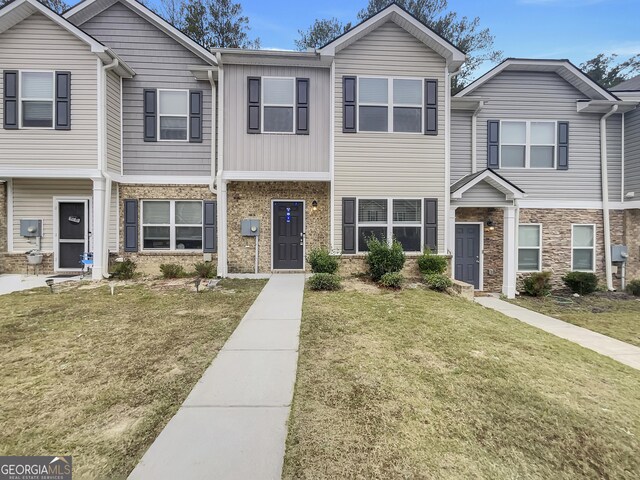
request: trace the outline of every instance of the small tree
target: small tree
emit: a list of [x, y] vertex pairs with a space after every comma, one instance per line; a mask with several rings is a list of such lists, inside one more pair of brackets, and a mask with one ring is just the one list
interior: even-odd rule
[[595, 57], [581, 64], [580, 68], [593, 80], [606, 88], [611, 88], [640, 72], [640, 54], [635, 55], [622, 62], [617, 62], [617, 54], [608, 55], [601, 53]]
[[296, 48], [301, 51], [311, 48], [318, 48], [323, 46], [350, 29], [351, 23], [344, 24], [336, 18], [328, 19], [316, 19], [312, 25], [306, 30], [298, 30], [299, 37], [295, 42]]

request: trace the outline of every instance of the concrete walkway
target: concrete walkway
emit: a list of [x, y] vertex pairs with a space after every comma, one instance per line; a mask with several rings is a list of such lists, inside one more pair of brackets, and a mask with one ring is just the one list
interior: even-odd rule
[[[0, 276], [0, 295], [46, 286], [46, 279], [51, 278], [51, 275], [37, 275], [4, 274]], [[80, 275], [75, 277], [62, 277], [54, 278], [54, 284], [70, 281], [77, 281], [81, 279]]]
[[301, 274], [284, 274], [272, 276], [237, 328], [178, 411], [151, 446], [128, 478], [133, 479], [217, 479], [259, 480], [281, 478], [287, 431], [286, 425], [292, 400], [296, 373], [300, 324], [305, 276]]
[[493, 297], [477, 297], [475, 301], [484, 306], [495, 310], [505, 315], [516, 319], [592, 350], [633, 368], [640, 369], [640, 348], [587, 329], [544, 315]]

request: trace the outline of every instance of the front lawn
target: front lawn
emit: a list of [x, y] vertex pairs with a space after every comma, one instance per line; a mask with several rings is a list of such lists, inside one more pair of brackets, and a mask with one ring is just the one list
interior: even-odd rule
[[511, 479], [516, 478], [639, 478], [640, 470], [640, 372], [571, 343], [467, 301], [415, 288], [395, 293], [362, 288], [358, 291], [305, 292], [297, 383], [290, 421], [283, 478], [464, 478]]
[[50, 294], [44, 289], [0, 296], [0, 363], [2, 367], [0, 405], [2, 428], [0, 432], [0, 455], [73, 455], [73, 478], [123, 478], [130, 472], [185, 398], [243, 316], [264, 285], [264, 281], [224, 280], [216, 290], [195, 293], [190, 279], [169, 282], [155, 281], [151, 285], [139, 284], [117, 287], [112, 297], [108, 285], [56, 286], [58, 293]]
[[523, 296], [513, 301], [515, 304], [544, 314], [588, 329], [640, 347], [640, 298], [630, 296], [625, 294], [605, 293], [596, 293], [591, 295], [576, 297], [561, 297], [553, 296], [541, 298], [536, 298]]

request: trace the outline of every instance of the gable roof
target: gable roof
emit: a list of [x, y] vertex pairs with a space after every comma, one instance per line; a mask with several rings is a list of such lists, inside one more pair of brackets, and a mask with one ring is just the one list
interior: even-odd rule
[[322, 54], [331, 56], [355, 42], [386, 22], [391, 21], [442, 56], [448, 61], [450, 71], [456, 71], [466, 59], [466, 54], [435, 32], [394, 2], [381, 11], [365, 20], [317, 50]]
[[640, 74], [619, 84], [611, 88], [611, 91], [640, 91]]
[[450, 188], [450, 192], [453, 199], [460, 199], [464, 193], [478, 184], [483, 181], [502, 193], [509, 199], [522, 198], [526, 195], [524, 191], [514, 184], [500, 175], [492, 169], [486, 168], [475, 173], [469, 174], [456, 181]]
[[211, 65], [217, 65], [217, 61], [215, 55], [206, 48], [193, 40], [176, 27], [165, 20], [160, 16], [141, 3], [135, 0], [84, 0], [63, 13], [63, 17], [74, 23], [81, 25], [102, 12], [117, 2], [121, 3], [139, 15], [160, 30], [174, 39], [180, 44]]
[[41, 14], [61, 27], [83, 42], [89, 47], [91, 52], [97, 55], [105, 64], [118, 59], [118, 64], [115, 70], [120, 75], [126, 77], [131, 77], [136, 74], [132, 69], [109, 48], [78, 27], [74, 25], [57, 13], [36, 0], [13, 0], [0, 9], [0, 34], [11, 28], [27, 18], [34, 14]]
[[615, 101], [619, 100], [616, 96], [593, 80], [576, 66], [566, 59], [534, 59], [508, 58], [488, 72], [477, 79], [455, 95], [455, 97], [462, 97], [469, 94], [494, 77], [504, 71], [521, 71], [544, 72], [552, 72], [557, 74], [591, 99]]

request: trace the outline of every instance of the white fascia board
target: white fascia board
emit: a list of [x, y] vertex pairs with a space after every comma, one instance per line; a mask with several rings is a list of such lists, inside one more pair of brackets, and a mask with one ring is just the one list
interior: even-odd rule
[[123, 184], [136, 184], [159, 185], [210, 185], [211, 176], [176, 176], [154, 175], [127, 175], [113, 174], [110, 175], [115, 182]]
[[0, 178], [44, 178], [67, 179], [85, 178], [87, 179], [98, 178], [102, 177], [100, 169], [75, 169], [71, 170], [65, 169], [28, 168], [27, 168], [0, 168]]
[[456, 199], [462, 199], [463, 194], [478, 184], [482, 181], [485, 181], [494, 188], [504, 194], [507, 200], [518, 199], [524, 198], [526, 195], [512, 186], [507, 182], [498, 177], [488, 170], [479, 175], [471, 181], [460, 188], [451, 194], [451, 198]]
[[227, 181], [312, 181], [327, 182], [331, 180], [331, 172], [301, 172], [279, 171], [223, 171], [222, 178]]

